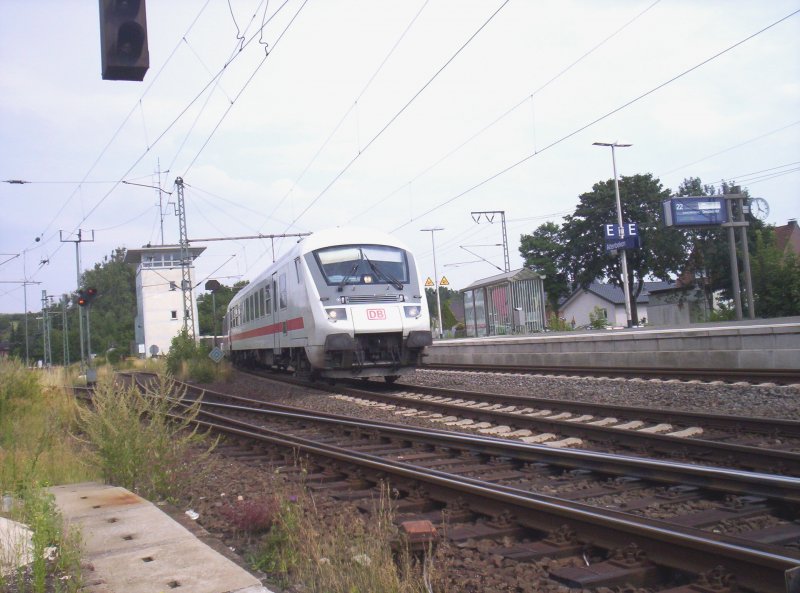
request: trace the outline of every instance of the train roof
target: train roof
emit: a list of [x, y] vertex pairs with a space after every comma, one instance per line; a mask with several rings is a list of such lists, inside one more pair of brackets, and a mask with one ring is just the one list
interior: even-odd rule
[[363, 244], [379, 244], [395, 246], [408, 250], [408, 248], [404, 243], [388, 233], [364, 227], [337, 227], [319, 231], [301, 239], [298, 243], [302, 253], [307, 253], [323, 247], [358, 243]]
[[248, 285], [233, 297], [230, 304], [234, 304], [249, 293], [252, 287], [265, 279], [276, 269], [300, 255], [308, 253], [324, 247], [353, 244], [368, 244], [393, 246], [409, 251], [405, 243], [385, 232], [363, 227], [336, 227], [315, 232], [298, 240], [295, 245], [264, 270], [255, 276]]

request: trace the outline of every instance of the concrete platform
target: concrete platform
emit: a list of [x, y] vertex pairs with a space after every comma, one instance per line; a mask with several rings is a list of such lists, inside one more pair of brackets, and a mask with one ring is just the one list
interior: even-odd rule
[[201, 541], [192, 533], [150, 502], [122, 488], [94, 483], [85, 483], [49, 488], [67, 523], [77, 526], [81, 531], [84, 544], [84, 559], [94, 567], [94, 577], [82, 591], [86, 593], [149, 593], [170, 591], [192, 593], [273, 593], [261, 585], [257, 578]]
[[572, 367], [611, 366], [631, 368], [684, 368], [691, 369], [714, 368], [747, 369], [800, 369], [800, 319], [795, 317], [769, 321], [704, 324], [675, 328], [648, 328], [548, 333], [519, 336], [497, 336], [436, 341], [426, 349], [424, 364], [466, 364], [512, 366]]

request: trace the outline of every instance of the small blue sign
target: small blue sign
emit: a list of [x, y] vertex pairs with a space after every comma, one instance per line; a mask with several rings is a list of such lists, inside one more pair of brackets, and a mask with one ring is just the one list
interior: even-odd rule
[[606, 249], [608, 251], [623, 249], [634, 249], [640, 247], [640, 238], [638, 232], [638, 223], [627, 222], [620, 226], [616, 224], [605, 224], [604, 229]]

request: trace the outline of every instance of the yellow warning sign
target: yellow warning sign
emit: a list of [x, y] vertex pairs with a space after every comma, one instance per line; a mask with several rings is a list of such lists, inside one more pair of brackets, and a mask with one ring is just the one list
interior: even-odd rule
[[449, 282], [445, 276], [443, 276], [440, 282], [440, 286], [449, 286]]
[[435, 285], [430, 277], [428, 277], [425, 283], [425, 287], [432, 287]]

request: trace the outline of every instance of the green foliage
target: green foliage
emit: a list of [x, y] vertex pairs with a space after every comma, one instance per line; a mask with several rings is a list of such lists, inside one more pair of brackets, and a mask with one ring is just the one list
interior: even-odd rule
[[548, 328], [553, 331], [570, 331], [574, 329], [571, 324], [564, 319], [559, 317], [556, 313], [553, 312], [549, 315], [547, 324]]
[[[192, 427], [199, 410], [199, 402], [184, 402], [184, 393], [178, 392], [170, 379], [160, 378], [150, 384], [143, 393], [134, 387], [122, 387], [109, 380], [99, 381], [95, 388], [91, 407], [82, 405], [79, 409], [80, 426], [93, 449], [93, 459], [101, 470], [103, 477], [107, 482], [122, 486], [146, 498], [168, 499], [176, 495], [180, 489], [184, 472], [195, 471], [186, 462], [188, 449], [204, 440]], [[195, 460], [194, 465], [202, 464], [202, 457]]]
[[27, 526], [31, 533], [29, 549], [26, 541], [3, 541], [0, 550], [0, 560], [14, 560], [16, 555], [23, 559], [27, 553], [29, 562], [14, 573], [0, 574], [0, 590], [11, 590], [11, 582], [15, 583], [15, 590], [22, 592], [41, 593], [74, 593], [82, 588], [80, 557], [80, 538], [78, 532], [66, 530], [52, 497], [40, 484], [32, 483], [8, 494], [13, 494], [14, 506], [9, 514], [11, 518]]
[[228, 305], [234, 296], [245, 286], [250, 282], [246, 281], [238, 281], [231, 287], [224, 285], [220, 285], [220, 288], [213, 293], [209, 292], [198, 296], [197, 300], [198, 316], [198, 327], [201, 335], [212, 335], [221, 333], [222, 329], [222, 320], [225, 314]]
[[202, 383], [209, 383], [220, 379], [224, 379], [230, 368], [224, 363], [214, 363], [208, 356], [210, 350], [206, 347], [198, 344], [188, 336], [187, 330], [182, 330], [171, 342], [170, 350], [166, 357], [167, 372], [173, 377], [191, 380]]
[[751, 261], [751, 267], [756, 313], [760, 317], [774, 317], [800, 315], [800, 258], [790, 250], [782, 251], [777, 248], [775, 241], [775, 233], [770, 229], [756, 229], [755, 253]]
[[[31, 563], [27, 568], [5, 577], [0, 574], [0, 590], [6, 591], [14, 583], [17, 591], [46, 592], [75, 592], [80, 586], [79, 543], [73, 534], [63, 532], [60, 518], [56, 512], [51, 499], [44, 490], [44, 485], [91, 479], [96, 477], [86, 470], [81, 457], [68, 433], [73, 417], [73, 401], [62, 389], [43, 384], [48, 375], [44, 372], [26, 369], [20, 361], [0, 359], [0, 495], [7, 494], [13, 497], [14, 505], [9, 514], [10, 518], [27, 524], [33, 533]], [[0, 541], [0, 556], [21, 553], [22, 548], [13, 551], [8, 541]], [[45, 551], [52, 552], [50, 561], [45, 561]]]
[[187, 362], [199, 356], [199, 346], [188, 334], [187, 330], [184, 329], [172, 339], [169, 352], [166, 357], [166, 362], [168, 373], [175, 377], [179, 375], [181, 370], [181, 366], [184, 361]]
[[551, 222], [546, 222], [538, 227], [531, 235], [521, 235], [519, 251], [524, 260], [526, 266], [544, 277], [543, 283], [549, 310], [553, 312], [557, 312], [560, 300], [571, 293], [571, 280], [568, 269], [564, 261], [565, 252], [564, 248], [566, 239], [562, 228]]
[[594, 329], [603, 329], [607, 327], [609, 323], [606, 315], [606, 311], [600, 306], [597, 304], [589, 314], [590, 325]]
[[[101, 262], [82, 274], [81, 287], [97, 287], [98, 295], [88, 312], [91, 330], [91, 346], [94, 353], [102, 353], [113, 347], [127, 352], [134, 338], [134, 326], [136, 311], [135, 269], [124, 262], [125, 248], [117, 248]], [[64, 364], [67, 349], [70, 361], [74, 362], [80, 359], [79, 307], [73, 298], [70, 304], [70, 295], [60, 295], [60, 298], [46, 308], [50, 322], [53, 363]], [[28, 344], [31, 363], [44, 358], [42, 322], [35, 319], [42, 314], [28, 312]], [[10, 340], [12, 344], [12, 355], [25, 360], [24, 314], [12, 316], [13, 325]], [[65, 350], [64, 345], [65, 333], [67, 345]]]
[[[452, 310], [450, 303], [461, 302], [462, 296], [458, 291], [452, 290], [446, 287], [439, 287], [439, 299], [441, 303], [443, 322], [443, 329], [450, 329], [456, 326], [459, 322]], [[436, 291], [432, 288], [426, 288], [425, 293], [430, 315], [432, 319], [438, 319], [438, 314]]]
[[[623, 206], [623, 220], [637, 223], [643, 248], [628, 250], [627, 256], [633, 318], [638, 318], [635, 302], [642, 289], [645, 278], [669, 279], [670, 275], [682, 272], [687, 258], [683, 233], [675, 229], [663, 227], [661, 220], [662, 203], [671, 193], [662, 187], [660, 181], [648, 174], [621, 177], [619, 184], [621, 202]], [[608, 278], [615, 286], [622, 286], [621, 265], [619, 257], [606, 251], [603, 229], [603, 223], [614, 223], [617, 219], [614, 179], [594, 184], [592, 191], [581, 195], [575, 213], [567, 216], [562, 227], [565, 244], [564, 260], [574, 281], [581, 286], [587, 286], [598, 278]]]
[[[37, 375], [24, 367], [19, 361], [13, 360], [0, 361], [0, 428], [11, 419], [15, 408], [24, 403], [33, 401], [39, 398], [41, 391]], [[0, 434], [0, 444], [3, 444], [2, 433]]]
[[[412, 566], [410, 556], [396, 537], [396, 530], [392, 521], [392, 511], [388, 503], [388, 489], [385, 485], [380, 500], [375, 501], [374, 507], [367, 520], [351, 509], [342, 507], [340, 513], [332, 518], [323, 519], [312, 498], [304, 495], [297, 497], [281, 497], [280, 509], [270, 530], [262, 540], [260, 548], [248, 557], [251, 566], [267, 573], [284, 585], [302, 583], [303, 590], [312, 593], [418, 593], [425, 590], [419, 568]], [[398, 543], [397, 549], [392, 547], [393, 542]]]

